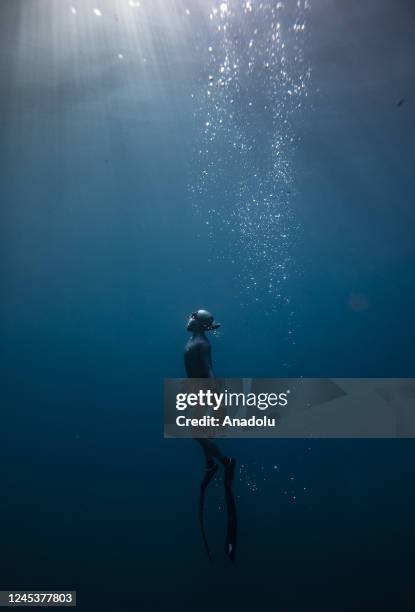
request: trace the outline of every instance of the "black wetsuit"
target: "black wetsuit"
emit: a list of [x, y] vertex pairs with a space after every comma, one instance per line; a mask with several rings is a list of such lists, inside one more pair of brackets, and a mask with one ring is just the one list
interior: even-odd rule
[[[200, 522], [202, 534], [208, 556], [211, 560], [211, 556], [205, 532], [203, 514], [205, 490], [218, 468], [217, 462], [221, 463], [225, 470], [225, 496], [227, 511], [227, 524], [225, 546], [225, 553], [234, 563], [237, 539], [237, 514], [236, 505], [232, 489], [232, 484], [235, 465], [235, 459], [231, 459], [223, 455], [217, 445], [207, 438], [194, 438], [202, 447], [206, 461], [206, 471], [201, 484], [199, 510]], [[214, 378], [212, 367], [211, 348], [209, 341], [202, 330], [194, 333], [186, 344], [184, 358], [186, 373], [189, 378]]]
[[[191, 336], [185, 347], [184, 360], [186, 372], [189, 378], [213, 378], [211, 351], [210, 343], [204, 333], [200, 332]], [[215, 459], [223, 463], [226, 459], [222, 454], [220, 450], [210, 439], [204, 438], [196, 438], [196, 440], [202, 447], [208, 465]]]

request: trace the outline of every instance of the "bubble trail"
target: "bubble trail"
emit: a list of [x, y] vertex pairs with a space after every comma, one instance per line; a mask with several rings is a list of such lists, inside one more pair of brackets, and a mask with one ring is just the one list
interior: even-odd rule
[[299, 135], [294, 128], [293, 118], [298, 118], [308, 93], [311, 70], [305, 56], [306, 19], [309, 9], [308, 0], [287, 3], [238, 1], [234, 0], [208, 8], [209, 40], [203, 55], [203, 69], [197, 91], [194, 96], [195, 114], [199, 136], [191, 186], [193, 205], [202, 218], [208, 235], [219, 247], [216, 251], [217, 257], [235, 264], [239, 280], [241, 300], [261, 300], [264, 295], [271, 295], [276, 306], [290, 303], [288, 287], [290, 278], [296, 273], [295, 251], [301, 232], [301, 227], [292, 204], [295, 182], [293, 156], [299, 141]]

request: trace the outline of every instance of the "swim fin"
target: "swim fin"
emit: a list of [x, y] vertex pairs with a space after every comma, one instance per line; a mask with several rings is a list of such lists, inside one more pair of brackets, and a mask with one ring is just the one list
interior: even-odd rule
[[199, 518], [202, 537], [205, 547], [209, 561], [213, 561], [212, 560], [209, 547], [205, 531], [204, 524], [204, 506], [205, 492], [207, 487], [215, 475], [218, 469], [218, 465], [214, 463], [211, 467], [207, 468], [203, 479], [200, 487], [199, 508]]
[[235, 561], [236, 548], [237, 540], [237, 516], [236, 505], [232, 487], [234, 476], [236, 461], [235, 459], [229, 459], [229, 463], [225, 468], [224, 482], [225, 488], [225, 495], [227, 511], [227, 528], [225, 546], [225, 553], [234, 564]]

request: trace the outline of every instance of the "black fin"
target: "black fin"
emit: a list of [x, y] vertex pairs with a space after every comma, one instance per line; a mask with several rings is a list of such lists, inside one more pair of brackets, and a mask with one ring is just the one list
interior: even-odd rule
[[212, 560], [209, 547], [205, 531], [204, 524], [204, 507], [205, 491], [208, 485], [211, 481], [215, 475], [218, 469], [218, 465], [214, 464], [213, 466], [207, 469], [203, 479], [200, 487], [199, 508], [199, 518], [202, 537], [209, 561], [213, 561]]
[[234, 564], [235, 560], [237, 539], [237, 515], [236, 504], [232, 488], [233, 481], [236, 462], [235, 459], [230, 459], [229, 464], [225, 469], [225, 478], [224, 482], [225, 486], [225, 495], [227, 511], [227, 526], [225, 546], [225, 553]]

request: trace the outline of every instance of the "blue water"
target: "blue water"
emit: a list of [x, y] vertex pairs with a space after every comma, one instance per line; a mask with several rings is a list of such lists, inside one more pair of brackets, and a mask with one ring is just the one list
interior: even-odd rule
[[212, 341], [215, 371], [222, 376], [414, 376], [414, 121], [414, 11], [410, 2], [315, 0], [296, 2], [228, 2], [225, 8], [205, 1], [142, 0], [140, 6], [119, 0], [1, 0], [0, 109], [2, 411], [1, 589], [76, 589], [81, 610], [278, 610], [285, 611], [413, 610], [413, 560], [415, 495], [413, 485], [415, 446], [412, 441], [327, 441], [238, 440], [223, 444], [240, 466], [235, 486], [241, 531], [236, 566], [230, 567], [223, 553], [225, 519], [220, 481], [210, 489], [207, 517], [214, 564], [207, 563], [197, 525], [197, 496], [202, 463], [198, 448], [190, 441], [162, 440], [162, 380], [182, 375], [186, 316], [196, 308], [209, 308], [223, 327]]

